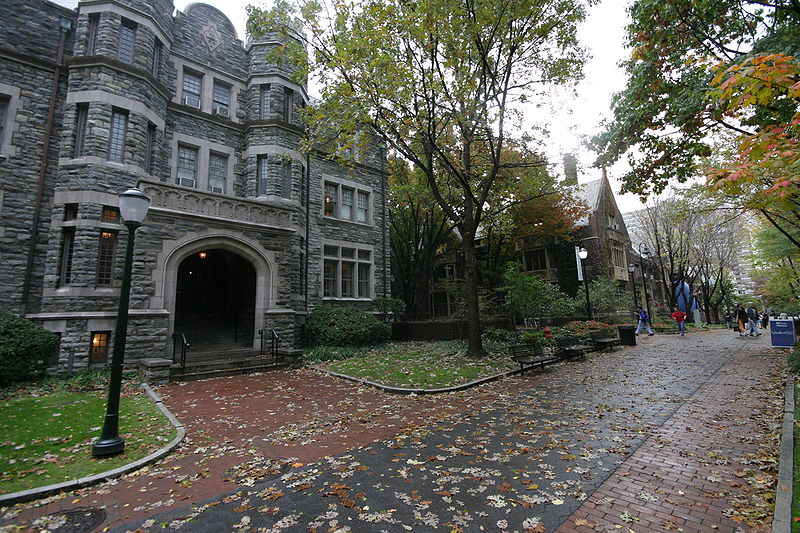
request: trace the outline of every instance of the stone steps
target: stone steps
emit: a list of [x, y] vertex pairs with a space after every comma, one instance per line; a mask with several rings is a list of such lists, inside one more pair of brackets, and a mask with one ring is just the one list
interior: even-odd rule
[[186, 381], [274, 370], [289, 366], [279, 358], [277, 363], [271, 355], [261, 356], [251, 350], [238, 351], [232, 352], [223, 352], [195, 354], [187, 354], [187, 363], [184, 369], [178, 364], [173, 364], [170, 368], [170, 381]]

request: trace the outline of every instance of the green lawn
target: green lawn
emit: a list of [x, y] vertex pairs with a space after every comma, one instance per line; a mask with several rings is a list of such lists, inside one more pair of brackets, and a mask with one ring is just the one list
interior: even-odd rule
[[456, 386], [517, 368], [503, 349], [494, 351], [489, 347], [490, 355], [482, 359], [466, 358], [466, 344], [459, 341], [429, 342], [416, 342], [394, 343], [368, 350], [356, 350], [349, 353], [349, 358], [317, 364], [324, 369], [390, 386], [410, 388], [424, 388], [429, 389]]
[[95, 459], [91, 454], [91, 444], [98, 438], [105, 414], [106, 394], [104, 389], [93, 391], [56, 390], [49, 393], [34, 389], [21, 392], [0, 402], [0, 493], [8, 493], [56, 483], [109, 470], [142, 458], [161, 447], [174, 438], [175, 432], [167, 420], [142, 390], [126, 388], [121, 400], [120, 417], [120, 435], [127, 441], [124, 453], [109, 458]]

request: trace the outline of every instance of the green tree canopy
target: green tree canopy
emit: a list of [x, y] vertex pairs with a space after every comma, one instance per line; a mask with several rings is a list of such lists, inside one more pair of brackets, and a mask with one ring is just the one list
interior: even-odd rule
[[[435, 201], [462, 236], [470, 355], [483, 355], [478, 304], [478, 278], [475, 239], [499, 174], [520, 164], [507, 156], [507, 149], [526, 145], [508, 133], [519, 116], [514, 110], [518, 103], [531, 99], [549, 86], [578, 80], [586, 56], [576, 40], [577, 24], [585, 18], [585, 0], [500, 0], [489, 2], [470, 0], [397, 0], [339, 1], [329, 5], [303, 0], [296, 11], [307, 29], [312, 62], [322, 84], [322, 100], [308, 110], [307, 117], [313, 131], [338, 130], [341, 137], [352, 137], [368, 125], [397, 153], [422, 171]], [[247, 30], [256, 37], [280, 27], [290, 32], [292, 11], [281, 2], [271, 12], [251, 8]]]

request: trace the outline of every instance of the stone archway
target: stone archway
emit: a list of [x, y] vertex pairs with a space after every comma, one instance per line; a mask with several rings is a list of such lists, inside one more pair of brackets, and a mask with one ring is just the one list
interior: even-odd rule
[[256, 272], [252, 264], [240, 255], [222, 248], [209, 248], [192, 254], [184, 258], [178, 266], [176, 282], [174, 323], [174, 331], [188, 336], [195, 352], [214, 349], [229, 349], [235, 347], [251, 347], [254, 335], [256, 284]]
[[[193, 286], [198, 280], [182, 279], [181, 268], [187, 269], [200, 260], [199, 253], [206, 252], [213, 260], [212, 249], [218, 256], [214, 263], [225, 262], [229, 272], [246, 272], [249, 280], [249, 269], [240, 264], [243, 260], [254, 272], [254, 281], [247, 281], [248, 286], [254, 285], [251, 320], [247, 325], [242, 322], [244, 313], [240, 314], [236, 334], [237, 341], [229, 345], [230, 349], [246, 347], [258, 349], [260, 345], [258, 330], [264, 328], [264, 314], [273, 305], [275, 289], [273, 279], [275, 257], [273, 252], [264, 250], [258, 242], [226, 230], [212, 231], [208, 230], [198, 234], [188, 235], [177, 241], [165, 241], [162, 250], [157, 259], [155, 296], [150, 305], [162, 307], [170, 314], [169, 335], [182, 332], [175, 327], [188, 324], [179, 316], [181, 307], [185, 309], [186, 303], [203, 296], [195, 296], [188, 299], [178, 298], [179, 286], [181, 293]], [[197, 353], [201, 347], [190, 336], [189, 341], [192, 345], [191, 353]], [[219, 290], [219, 286], [206, 292], [206, 297]], [[172, 341], [168, 340], [167, 352], [172, 354]], [[217, 345], [210, 348], [218, 351], [224, 347]]]

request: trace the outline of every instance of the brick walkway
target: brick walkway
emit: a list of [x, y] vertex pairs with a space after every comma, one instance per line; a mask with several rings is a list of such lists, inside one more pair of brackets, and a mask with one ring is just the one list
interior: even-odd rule
[[[190, 439], [173, 455], [148, 469], [106, 484], [3, 511], [0, 531], [45, 531], [57, 511], [79, 507], [104, 508], [108, 517], [95, 531], [110, 527], [119, 532], [141, 528], [163, 531], [162, 524], [182, 525], [181, 531], [247, 531], [244, 517], [253, 527], [292, 531], [323, 530], [346, 524], [354, 531], [463, 530], [552, 531], [766, 531], [765, 526], [750, 528], [732, 518], [770, 514], [772, 509], [758, 507], [775, 474], [760, 468], [769, 467], [777, 447], [773, 432], [782, 410], [782, 353], [768, 350], [765, 339], [742, 339], [725, 332], [642, 338], [639, 346], [602, 354], [534, 376], [513, 378], [458, 393], [434, 396], [408, 397], [389, 395], [305, 370], [167, 386], [158, 389], [168, 406], [187, 427]], [[188, 506], [227, 494], [201, 507]]]
[[[783, 406], [781, 383], [769, 378], [780, 368], [781, 356], [766, 355], [765, 344], [736, 338], [731, 358], [653, 435], [623, 463], [558, 532], [619, 531], [615, 526], [619, 525], [642, 531], [682, 530], [688, 532], [747, 531], [745, 527], [728, 517], [736, 511], [755, 516], [772, 513], [771, 503], [759, 497], [756, 489], [774, 482], [774, 457], [765, 455], [765, 450], [773, 450], [777, 443], [770, 441], [776, 422], [776, 414]], [[770, 531], [765, 525], [750, 531]]]

